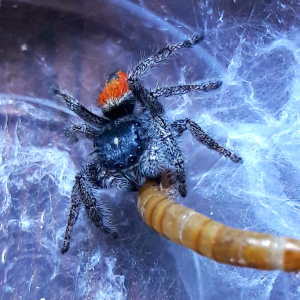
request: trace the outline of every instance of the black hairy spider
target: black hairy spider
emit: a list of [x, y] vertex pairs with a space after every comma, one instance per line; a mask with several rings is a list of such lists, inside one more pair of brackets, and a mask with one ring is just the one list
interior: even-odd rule
[[102, 110], [104, 117], [97, 116], [83, 106], [67, 92], [55, 89], [55, 94], [74, 112], [87, 123], [68, 127], [65, 132], [66, 136], [77, 139], [79, 135], [83, 135], [94, 142], [94, 151], [89, 162], [76, 176], [75, 183], [72, 190], [70, 211], [62, 248], [60, 252], [65, 253], [69, 250], [69, 243], [73, 227], [77, 219], [81, 205], [83, 204], [90, 219], [100, 231], [113, 237], [118, 237], [116, 229], [112, 222], [110, 210], [105, 202], [100, 199], [99, 190], [111, 188], [126, 191], [139, 190], [146, 178], [160, 180], [161, 172], [169, 172], [181, 196], [185, 197], [187, 193], [183, 157], [176, 140], [185, 130], [189, 130], [193, 136], [200, 142], [236, 163], [242, 161], [239, 157], [222, 147], [205, 133], [196, 123], [187, 118], [175, 121], [171, 121], [164, 117], [164, 110], [157, 98], [179, 95], [194, 91], [202, 91], [206, 92], [221, 87], [222, 81], [203, 83], [196, 85], [180, 85], [157, 88], [149, 91], [141, 83], [139, 79], [145, 72], [179, 50], [189, 48], [203, 40], [201, 36], [195, 35], [181, 43], [168, 45], [160, 50], [155, 54], [142, 61], [127, 75], [122, 72], [118, 72], [109, 78], [108, 83], [97, 100]]

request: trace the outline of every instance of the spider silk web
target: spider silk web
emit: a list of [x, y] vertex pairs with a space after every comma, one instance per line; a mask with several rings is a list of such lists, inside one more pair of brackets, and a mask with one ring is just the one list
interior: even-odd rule
[[179, 202], [229, 226], [250, 230], [300, 238], [299, 198], [299, 110], [300, 85], [299, 81], [300, 9], [298, 1], [192, 1], [187, 2], [166, 0], [162, 1], [53, 1], [49, 4], [37, 1], [2, 1], [0, 9], [1, 22], [0, 41], [0, 103], [1, 107], [0, 122], [0, 179], [0, 299], [162, 299], [194, 300], [283, 299], [300, 299], [299, 276], [278, 271], [268, 272], [226, 266], [200, 256], [159, 236], [145, 225], [136, 211], [137, 193], [107, 193], [119, 232], [119, 240], [112, 240], [99, 232], [90, 222], [83, 209], [73, 231], [69, 253], [62, 255], [60, 249], [68, 217], [70, 193], [76, 173], [87, 159], [93, 147], [89, 141], [82, 140], [74, 144], [64, 138], [63, 131], [66, 126], [80, 121], [53, 97], [52, 87], [66, 88], [86, 106], [97, 113], [96, 100], [108, 75], [117, 70], [127, 71], [141, 59], [150, 55], [167, 43], [181, 41], [195, 32], [203, 33], [206, 40], [192, 49], [183, 51], [151, 71], [142, 80], [146, 87], [221, 79], [224, 83], [219, 90], [207, 93], [194, 93], [180, 97], [161, 99], [170, 119], [191, 118], [219, 143], [243, 158], [243, 164], [237, 165], [199, 144], [186, 132], [179, 141], [185, 160], [189, 196]]

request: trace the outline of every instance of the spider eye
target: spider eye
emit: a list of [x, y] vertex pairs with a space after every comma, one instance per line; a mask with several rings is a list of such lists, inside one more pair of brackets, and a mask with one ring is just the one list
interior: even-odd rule
[[139, 146], [137, 148], [137, 152], [140, 153], [143, 151], [143, 147]]
[[129, 161], [130, 165], [132, 165], [136, 163], [137, 161], [137, 157], [133, 155], [130, 155], [129, 157]]
[[123, 168], [123, 164], [119, 163], [117, 163], [114, 165], [116, 169], [122, 169]]
[[107, 162], [105, 162], [104, 165], [105, 168], [108, 168], [109, 167], [109, 163]]

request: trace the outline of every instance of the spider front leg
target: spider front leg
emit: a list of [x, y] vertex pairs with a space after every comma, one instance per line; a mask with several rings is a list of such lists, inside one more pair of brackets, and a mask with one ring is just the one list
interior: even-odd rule
[[153, 117], [159, 115], [163, 114], [164, 112], [163, 106], [161, 104], [157, 99], [157, 98], [152, 96], [147, 89], [143, 86], [142, 85], [139, 80], [138, 81], [137, 79], [132, 82], [131, 86], [131, 90], [133, 94], [135, 97], [144, 108], [148, 109]]
[[151, 95], [141, 84], [138, 79], [148, 70], [157, 64], [167, 59], [171, 55], [182, 49], [189, 48], [198, 43], [202, 41], [205, 38], [198, 35], [194, 35], [191, 39], [185, 40], [184, 42], [172, 45], [169, 45], [162, 49], [157, 52], [157, 53], [142, 61], [132, 70], [128, 77], [128, 81], [129, 87], [135, 98], [140, 102], [142, 106], [150, 110], [152, 116], [158, 115], [164, 112], [162, 105], [157, 101], [156, 97]]
[[143, 154], [140, 161], [141, 167], [141, 171], [143, 175], [147, 178], [151, 180], [160, 180], [161, 173], [163, 169], [167, 169], [168, 165], [167, 161], [164, 157], [164, 153], [163, 149], [159, 146], [160, 144], [158, 140], [154, 139], [153, 139], [150, 144], [149, 150], [145, 151], [144, 156]]
[[235, 163], [239, 163], [242, 162], [242, 158], [239, 157], [221, 146], [215, 141], [207, 134], [203, 131], [201, 127], [190, 119], [187, 118], [182, 120], [178, 120], [172, 123], [171, 125], [175, 130], [179, 137], [185, 130], [189, 130], [195, 139], [204, 144], [205, 146], [218, 152], [222, 155], [230, 159]]
[[71, 138], [72, 140], [77, 141], [78, 139], [78, 135], [82, 134], [83, 135], [89, 139], [92, 140], [94, 140], [98, 133], [98, 131], [94, 129], [90, 126], [87, 124], [75, 124], [77, 125], [73, 125], [65, 129], [65, 135], [67, 138]]
[[107, 120], [96, 115], [91, 112], [82, 105], [81, 105], [79, 101], [72, 97], [68, 92], [56, 89], [54, 89], [54, 94], [59, 97], [62, 101], [64, 103], [69, 107], [69, 109], [75, 113], [81, 118], [85, 121], [98, 128], [102, 128], [105, 124], [109, 123], [109, 120]]
[[187, 193], [186, 181], [185, 177], [184, 162], [182, 154], [174, 138], [166, 120], [162, 116], [157, 116], [153, 118], [149, 118], [149, 123], [144, 126], [151, 128], [151, 135], [158, 137], [152, 140], [149, 148], [146, 152], [141, 158], [141, 164], [142, 172], [144, 176], [150, 179], [159, 179], [163, 171], [170, 172], [175, 176], [175, 181], [179, 182], [178, 186], [178, 190], [181, 196], [185, 197]]
[[190, 48], [194, 45], [198, 44], [199, 42], [203, 41], [204, 37], [205, 36], [200, 36], [196, 34], [190, 39], [188, 39], [180, 43], [166, 46], [157, 52], [157, 53], [142, 61], [134, 68], [130, 74], [129, 73], [128, 79], [129, 87], [131, 85], [133, 81], [137, 79], [141, 76], [148, 70], [157, 64], [165, 60], [171, 55], [182, 49]]
[[150, 95], [155, 98], [160, 97], [167, 97], [175, 95], [180, 95], [195, 91], [200, 91], [207, 92], [211, 90], [219, 88], [222, 84], [222, 81], [219, 81], [215, 82], [203, 83], [199, 85], [181, 85], [165, 87], [156, 88], [155, 90], [150, 91]]
[[174, 141], [171, 140], [162, 147], [161, 143], [152, 144], [150, 148], [141, 159], [141, 166], [142, 174], [147, 178], [151, 180], [160, 181], [162, 172], [170, 172], [172, 183], [178, 181], [178, 192], [182, 197], [186, 197], [187, 193], [187, 189], [185, 179], [185, 172], [183, 162], [183, 158], [181, 153], [177, 145], [173, 144]]
[[179, 192], [182, 197], [186, 197], [187, 193], [186, 179], [184, 165], [184, 160], [180, 149], [170, 129], [166, 120], [162, 116], [158, 116], [154, 118], [155, 122], [155, 129], [157, 134], [160, 138], [162, 145], [161, 145], [164, 150], [164, 154], [168, 161], [169, 165], [168, 170], [175, 169], [176, 179], [179, 182], [178, 189]]

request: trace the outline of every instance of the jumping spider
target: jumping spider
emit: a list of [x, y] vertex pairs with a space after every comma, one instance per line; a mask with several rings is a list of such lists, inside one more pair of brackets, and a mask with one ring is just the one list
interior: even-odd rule
[[72, 126], [66, 129], [65, 135], [77, 139], [80, 134], [93, 141], [95, 150], [91, 155], [90, 161], [76, 176], [72, 192], [69, 216], [61, 252], [66, 253], [69, 248], [69, 243], [73, 227], [77, 219], [81, 205], [83, 204], [90, 219], [100, 231], [113, 237], [118, 237], [116, 229], [111, 220], [111, 214], [107, 204], [99, 199], [99, 190], [111, 188], [126, 191], [139, 190], [146, 178], [160, 180], [161, 172], [169, 172], [181, 196], [185, 197], [187, 193], [183, 157], [176, 140], [185, 130], [189, 130], [193, 136], [200, 142], [236, 163], [242, 161], [239, 157], [222, 147], [205, 133], [196, 123], [187, 118], [175, 121], [171, 121], [164, 117], [164, 110], [157, 98], [179, 95], [194, 91], [202, 91], [206, 92], [221, 87], [222, 81], [204, 83], [197, 85], [179, 85], [164, 87], [159, 87], [149, 91], [141, 83], [139, 79], [144, 73], [157, 64], [165, 60], [172, 54], [182, 49], [189, 48], [203, 40], [201, 36], [195, 35], [181, 43], [168, 45], [160, 50], [155, 54], [142, 61], [127, 75], [122, 72], [118, 72], [109, 78], [106, 86], [97, 100], [103, 112], [103, 117], [95, 115], [83, 106], [66, 91], [55, 89], [55, 94], [74, 112], [87, 123]]

